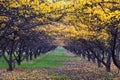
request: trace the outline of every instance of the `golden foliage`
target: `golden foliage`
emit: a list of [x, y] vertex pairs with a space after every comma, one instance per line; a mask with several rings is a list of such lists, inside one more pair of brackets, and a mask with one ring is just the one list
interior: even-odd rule
[[[115, 0], [111, 1], [107, 0], [70, 0], [59, 0], [52, 2], [50, 0], [46, 0], [43, 2], [40, 0], [18, 0], [11, 0], [5, 3], [3, 2], [6, 0], [0, 0], [2, 4], [4, 4], [8, 9], [11, 8], [22, 8], [23, 6], [24, 5], [28, 7], [30, 9], [20, 10], [21, 9], [17, 10], [22, 14], [20, 15], [25, 15], [25, 17], [29, 17], [30, 14], [33, 13], [40, 15], [42, 15], [42, 17], [37, 17], [32, 20], [31, 24], [35, 22], [54, 21], [58, 24], [59, 24], [58, 26], [52, 25], [48, 25], [41, 28], [42, 27], [36, 27], [36, 31], [42, 30], [45, 31], [48, 36], [59, 37], [71, 38], [78, 39], [82, 38], [88, 40], [96, 40], [106, 41], [109, 37], [110, 36], [108, 33], [106, 28], [105, 27], [109, 27], [104, 25], [109, 24], [110, 24], [115, 20], [120, 20], [120, 10], [116, 8], [118, 8], [120, 7], [119, 2], [119, 0]], [[56, 22], [56, 18], [58, 18], [63, 15], [64, 13], [64, 15], [59, 21], [61, 22]], [[98, 29], [102, 27], [104, 26], [106, 26], [99, 31]], [[9, 3], [9, 6], [8, 8], [7, 5], [8, 7], [7, 3]], [[118, 26], [120, 25], [120, 24], [115, 24]], [[61, 24], [64, 23], [65, 25]]]

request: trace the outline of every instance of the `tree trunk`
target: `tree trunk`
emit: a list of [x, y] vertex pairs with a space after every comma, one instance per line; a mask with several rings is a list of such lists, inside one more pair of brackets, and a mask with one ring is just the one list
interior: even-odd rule
[[116, 43], [118, 31], [118, 28], [116, 28], [115, 33], [112, 35], [113, 37], [112, 43], [113, 42], [111, 46], [112, 46], [112, 49], [111, 50], [113, 62], [117, 67], [118, 68], [120, 69], [120, 63], [116, 58], [115, 52], [116, 48], [115, 50], [116, 46]]
[[32, 60], [33, 55], [31, 51], [30, 54], [30, 60]]
[[8, 66], [8, 71], [12, 71], [13, 70], [13, 66], [12, 65], [13, 61], [12, 56], [13, 58], [12, 53], [14, 51], [10, 51], [9, 58], [10, 56]]
[[111, 67], [111, 55], [112, 54], [108, 53], [107, 57], [106, 70], [106, 71], [110, 72], [111, 70], [110, 65]]

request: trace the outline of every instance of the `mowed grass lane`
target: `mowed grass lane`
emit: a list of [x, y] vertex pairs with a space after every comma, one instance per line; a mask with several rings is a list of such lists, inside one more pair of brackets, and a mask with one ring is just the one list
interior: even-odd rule
[[[59, 47], [54, 50], [42, 55], [36, 59], [30, 60], [32, 61], [27, 62], [24, 60], [21, 65], [18, 66], [17, 64], [16, 67], [17, 68], [32, 69], [41, 68], [48, 68], [49, 67], [50, 68], [63, 66], [64, 62], [69, 59], [70, 56], [66, 55], [66, 50], [60, 47]], [[0, 68], [7, 68], [8, 66], [4, 59], [2, 58], [0, 58]]]

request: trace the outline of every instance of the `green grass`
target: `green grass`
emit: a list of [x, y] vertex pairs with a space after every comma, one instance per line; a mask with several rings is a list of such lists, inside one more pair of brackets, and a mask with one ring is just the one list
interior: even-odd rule
[[[31, 69], [41, 68], [45, 68], [50, 67], [48, 68], [59, 67], [61, 66], [65, 63], [63, 62], [69, 59], [69, 56], [65, 54], [65, 49], [61, 48], [57, 48], [56, 50], [48, 52], [47, 54], [43, 55], [42, 55], [38, 58], [37, 59], [33, 59], [33, 60], [28, 62], [24, 61], [22, 63], [20, 66], [16, 65], [16, 68], [20, 68]], [[7, 64], [2, 57], [1, 59], [0, 57], [0, 68], [7, 68], [8, 65]]]
[[7, 68], [8, 66], [6, 62], [3, 57], [1, 58], [0, 59], [0, 68]]

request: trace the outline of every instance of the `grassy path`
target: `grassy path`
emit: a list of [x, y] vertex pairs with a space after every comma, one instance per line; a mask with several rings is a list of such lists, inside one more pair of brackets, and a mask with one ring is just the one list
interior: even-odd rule
[[[106, 72], [104, 68], [97, 68], [96, 64], [94, 64], [91, 62], [86, 61], [84, 60], [80, 60], [82, 59], [78, 57], [67, 53], [64, 49], [59, 49], [59, 48], [54, 51], [52, 51], [47, 54], [42, 56], [36, 60], [34, 60], [30, 63], [29, 64], [28, 62], [26, 66], [26, 62], [23, 62], [22, 66], [18, 66], [20, 67], [11, 72], [6, 72], [6, 70], [4, 69], [0, 69], [0, 80], [120, 80], [120, 74], [118, 74], [114, 71], [117, 71], [116, 68], [113, 67], [112, 70], [113, 72], [110, 73]], [[24, 68], [26, 69], [23, 69]]]
[[[30, 60], [32, 61], [27, 62], [24, 60], [20, 66], [16, 65], [16, 68], [31, 69], [45, 68], [50, 67], [50, 68], [55, 67], [59, 67], [63, 65], [64, 64], [64, 60], [65, 62], [68, 58], [69, 60], [69, 56], [65, 54], [66, 52], [66, 50], [60, 47], [56, 49], [56, 50], [48, 52], [47, 54], [43, 54], [39, 57], [36, 59]], [[2, 58], [0, 58], [0, 68], [7, 68], [8, 66], [4, 59]]]

